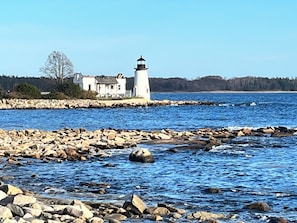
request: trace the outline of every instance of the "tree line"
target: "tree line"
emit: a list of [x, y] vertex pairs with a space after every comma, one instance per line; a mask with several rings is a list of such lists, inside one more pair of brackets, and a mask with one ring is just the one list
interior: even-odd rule
[[[149, 78], [151, 92], [188, 92], [211, 91], [297, 91], [297, 78], [275, 78], [253, 77], [242, 77], [229, 79], [225, 79], [219, 76], [204, 76], [206, 77], [197, 78], [193, 80], [189, 80], [184, 78]], [[47, 77], [22, 77], [2, 75], [0, 78], [0, 87], [3, 92], [11, 92], [15, 91], [18, 85], [26, 83], [36, 86], [41, 92], [48, 92], [64, 90], [68, 87], [69, 83], [72, 83], [72, 79], [70, 76], [64, 80], [64, 89], [62, 84], [58, 86], [55, 79]], [[134, 77], [129, 77], [127, 80], [127, 89], [133, 89], [134, 81]]]
[[[297, 91], [297, 78], [276, 78], [254, 77], [250, 76], [246, 77], [241, 77], [229, 79], [225, 79], [219, 76], [204, 76], [206, 77], [197, 78], [193, 80], [189, 80], [184, 78], [151, 78], [149, 79], [151, 91], [154, 92], [188, 92], [211, 91]], [[127, 78], [127, 88], [132, 90], [133, 84], [133, 78]]]

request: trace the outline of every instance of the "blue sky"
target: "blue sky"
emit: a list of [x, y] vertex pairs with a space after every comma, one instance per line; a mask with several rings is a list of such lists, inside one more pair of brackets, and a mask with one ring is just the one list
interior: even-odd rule
[[28, 0], [10, 0], [1, 2], [0, 17], [0, 74], [23, 76], [42, 76], [39, 70], [44, 64], [49, 54], [55, 50], [62, 52], [72, 61], [75, 71], [93, 75], [105, 74], [110, 75], [121, 73], [128, 77], [133, 76], [136, 61], [140, 55], [144, 57], [149, 67], [149, 77], [183, 77], [189, 79], [215, 74], [227, 78], [246, 76], [281, 77], [297, 77], [297, 1], [293, 0], [144, 0]]

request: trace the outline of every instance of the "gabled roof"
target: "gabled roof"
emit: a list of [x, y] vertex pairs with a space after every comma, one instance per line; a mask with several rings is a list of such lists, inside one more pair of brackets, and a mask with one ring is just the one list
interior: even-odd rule
[[118, 84], [118, 80], [117, 82], [116, 77], [106, 76], [97, 76], [95, 77], [96, 81], [100, 84]]

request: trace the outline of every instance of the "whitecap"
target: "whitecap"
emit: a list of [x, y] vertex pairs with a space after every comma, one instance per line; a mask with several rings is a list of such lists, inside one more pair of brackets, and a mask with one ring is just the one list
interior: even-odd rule
[[65, 193], [66, 193], [66, 190], [53, 187], [47, 187], [44, 192], [47, 194], [57, 194], [60, 193], [58, 194]]

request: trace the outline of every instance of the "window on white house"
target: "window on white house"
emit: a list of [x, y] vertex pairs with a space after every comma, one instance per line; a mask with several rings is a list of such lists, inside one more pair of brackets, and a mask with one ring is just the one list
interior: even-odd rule
[[89, 83], [88, 88], [88, 90], [91, 91], [91, 85]]
[[121, 85], [118, 85], [118, 90], [121, 90]]
[[111, 89], [114, 89], [114, 87], [115, 86], [111, 85]]

